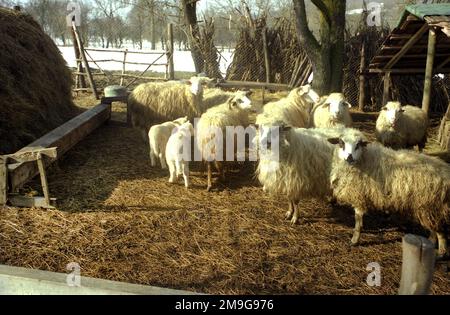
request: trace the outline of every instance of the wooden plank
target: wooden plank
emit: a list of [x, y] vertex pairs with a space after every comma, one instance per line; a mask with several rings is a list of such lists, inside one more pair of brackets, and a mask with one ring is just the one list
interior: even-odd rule
[[[18, 152], [28, 150], [31, 148], [44, 148], [57, 147], [58, 159], [62, 156], [75, 145], [111, 117], [111, 104], [101, 104], [83, 113], [62, 125], [29, 145]], [[10, 188], [13, 193], [24, 184], [38, 174], [38, 169], [35, 162], [27, 162], [23, 163], [8, 164]], [[45, 161], [46, 167], [53, 161]]]
[[168, 71], [168, 78], [169, 80], [173, 80], [175, 79], [174, 60], [174, 43], [173, 24], [169, 22], [168, 27], [168, 47], [167, 51]]
[[54, 206], [56, 202], [56, 198], [49, 198], [49, 199], [48, 203], [47, 200], [43, 197], [30, 197], [18, 195], [9, 195], [9, 202], [12, 206], [16, 207], [31, 208], [37, 208], [54, 209]]
[[416, 34], [409, 39], [407, 43], [405, 43], [398, 53], [395, 56], [395, 57], [390, 60], [385, 67], [386, 70], [392, 68], [414, 45], [418, 41], [419, 41], [422, 36], [429, 30], [429, 26], [425, 23], [419, 30]]
[[400, 284], [399, 293], [401, 295], [424, 295], [429, 294], [433, 276], [435, 260], [435, 253], [434, 244], [427, 239], [416, 235], [408, 234], [403, 239], [403, 254], [401, 280]]
[[126, 48], [124, 52], [123, 65], [122, 70], [122, 74], [120, 82], [120, 85], [123, 86], [124, 81], [124, 77], [126, 70], [126, 62], [127, 54], [127, 50]]
[[[167, 52], [163, 51], [136, 51], [128, 50], [128, 54], [135, 54], [154, 55], [159, 55], [163, 54], [163, 55]], [[105, 49], [97, 48], [85, 48], [85, 50], [90, 51], [103, 52], [107, 52], [124, 53], [124, 50]]]
[[14, 154], [8, 155], [7, 157], [19, 163], [28, 162], [33, 162], [37, 160], [40, 154], [54, 159], [58, 158], [57, 157], [57, 149], [58, 148], [55, 147], [51, 148], [44, 148], [46, 149], [39, 148], [35, 148], [23, 149], [20, 151]]
[[103, 97], [101, 100], [102, 104], [110, 104], [114, 102], [121, 102], [126, 103], [128, 99], [128, 96], [119, 96], [115, 97]]
[[43, 162], [42, 155], [40, 154], [38, 155], [37, 164], [40, 176], [42, 189], [43, 191], [45, 202], [47, 207], [50, 206], [50, 197], [48, 183], [45, 168], [45, 166]]
[[225, 82], [221, 82], [217, 83], [218, 88], [219, 87], [226, 88], [237, 88], [237, 89], [241, 88], [258, 89], [265, 88], [271, 90], [284, 91], [288, 91], [292, 88], [288, 86], [290, 85], [284, 84], [269, 83], [255, 82], [231, 81], [227, 81]]

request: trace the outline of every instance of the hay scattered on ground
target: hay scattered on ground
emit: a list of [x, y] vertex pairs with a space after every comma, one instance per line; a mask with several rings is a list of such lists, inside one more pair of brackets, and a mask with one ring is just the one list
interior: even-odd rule
[[[397, 219], [380, 216], [367, 216], [361, 246], [354, 248], [349, 246], [353, 225], [353, 214], [350, 208], [332, 206], [324, 201], [306, 200], [301, 203], [301, 223], [293, 227], [283, 219], [286, 206], [285, 201], [264, 195], [252, 176], [253, 165], [238, 165], [218, 191], [206, 193], [206, 177], [194, 166], [191, 190], [185, 190], [182, 184], [169, 185], [166, 171], [149, 167], [147, 150], [136, 131], [111, 123], [95, 132], [71, 151], [49, 174], [50, 192], [61, 200], [57, 211], [7, 208], [0, 211], [0, 263], [65, 273], [68, 262], [79, 262], [83, 276], [219, 294], [396, 294], [400, 280], [401, 260], [401, 238], [406, 232], [425, 233], [415, 225], [400, 223]], [[382, 287], [372, 288], [366, 284], [367, 264], [378, 261], [382, 268]], [[450, 294], [449, 277], [440, 267], [435, 276], [432, 289], [433, 294]]]
[[43, 32], [41, 28], [29, 15], [0, 7], [0, 140], [0, 154], [12, 153], [68, 120], [76, 113], [71, 97], [71, 74], [55, 43]]

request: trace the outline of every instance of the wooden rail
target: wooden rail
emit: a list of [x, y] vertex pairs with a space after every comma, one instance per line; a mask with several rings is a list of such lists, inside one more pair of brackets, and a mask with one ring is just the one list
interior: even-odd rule
[[[44, 148], [57, 147], [57, 156], [59, 158], [106, 121], [110, 119], [111, 115], [111, 103], [107, 104], [100, 104], [93, 108], [81, 114], [45, 135], [17, 152], [16, 154], [38, 148]], [[36, 176], [39, 172], [36, 163], [30, 162], [8, 164], [9, 186], [11, 192], [15, 192], [27, 182]], [[46, 168], [51, 162], [47, 159], [45, 163]]]
[[256, 82], [231, 81], [227, 81], [225, 82], [221, 82], [217, 83], [218, 88], [219, 87], [226, 88], [235, 88], [239, 89], [240, 88], [259, 89], [266, 88], [264, 89], [283, 91], [287, 91], [292, 89], [289, 85], [285, 84], [268, 83]]

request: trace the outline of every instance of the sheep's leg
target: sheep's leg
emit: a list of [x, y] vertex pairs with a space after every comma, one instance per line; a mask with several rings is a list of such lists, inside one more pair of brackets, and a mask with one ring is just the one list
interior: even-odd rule
[[176, 166], [174, 161], [169, 161], [168, 164], [170, 176], [169, 181], [169, 183], [175, 183], [177, 180], [177, 173]]
[[291, 224], [293, 225], [297, 224], [297, 223], [299, 219], [299, 202], [293, 202], [293, 208], [294, 210], [293, 215], [291, 220]]
[[152, 149], [150, 145], [150, 154], [151, 166], [154, 167], [156, 166], [156, 161], [157, 157], [153, 150]]
[[207, 162], [207, 190], [208, 192], [211, 191], [212, 185], [212, 162]]
[[162, 151], [160, 154], [159, 152], [159, 157], [161, 165], [162, 170], [163, 169], [167, 169], [167, 166], [165, 158], [165, 155]]
[[290, 220], [291, 219], [293, 215], [295, 210], [295, 206], [293, 201], [289, 201], [289, 208], [285, 215], [285, 219], [288, 220]]
[[352, 245], [356, 245], [359, 243], [361, 230], [363, 226], [363, 218], [364, 212], [359, 209], [355, 209], [355, 226], [353, 236], [351, 242]]
[[182, 171], [185, 185], [186, 188], [189, 188], [190, 184], [189, 179], [189, 166], [188, 162], [182, 162], [181, 167], [182, 167]]
[[438, 244], [438, 256], [439, 258], [443, 258], [446, 256], [447, 252], [447, 243], [446, 236], [445, 234], [441, 232], [437, 232]]
[[222, 182], [226, 181], [225, 180], [225, 163], [220, 161], [215, 161], [215, 165], [217, 169], [219, 172], [219, 177]]

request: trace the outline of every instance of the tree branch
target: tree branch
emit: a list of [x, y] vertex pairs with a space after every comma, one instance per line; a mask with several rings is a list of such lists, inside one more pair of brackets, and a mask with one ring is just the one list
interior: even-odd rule
[[306, 11], [305, 4], [304, 0], [293, 0], [294, 5], [294, 9], [296, 16], [296, 25], [297, 31], [299, 38], [300, 43], [307, 47], [311, 54], [316, 54], [321, 48], [320, 44], [309, 28], [306, 15]]
[[311, 1], [319, 10], [323, 15], [326, 21], [330, 28], [332, 27], [332, 23], [331, 18], [329, 14], [329, 10], [328, 9], [322, 0], [311, 0]]

